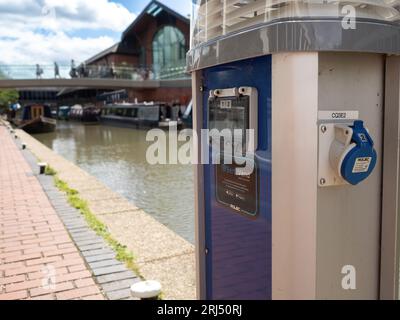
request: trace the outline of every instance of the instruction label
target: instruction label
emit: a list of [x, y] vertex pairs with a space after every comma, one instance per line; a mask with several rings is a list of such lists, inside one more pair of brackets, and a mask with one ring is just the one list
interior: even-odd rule
[[370, 157], [364, 157], [362, 158], [357, 158], [355, 162], [355, 164], [353, 168], [353, 173], [364, 173], [368, 172], [372, 161], [372, 158]]
[[319, 120], [323, 121], [342, 120], [357, 120], [359, 117], [359, 112], [357, 111], [319, 111], [318, 116], [319, 116]]

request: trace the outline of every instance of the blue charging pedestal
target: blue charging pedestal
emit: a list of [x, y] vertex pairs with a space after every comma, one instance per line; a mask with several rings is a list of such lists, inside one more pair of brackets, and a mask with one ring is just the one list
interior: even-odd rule
[[[302, 1], [283, 1], [279, 11], [264, 1], [245, 2], [236, 6], [224, 1], [193, 1], [194, 12], [192, 20], [192, 48], [188, 55], [188, 68], [193, 78], [194, 129], [200, 138], [199, 155], [208, 149], [209, 155], [196, 169], [196, 237], [198, 298], [211, 300], [226, 299], [368, 299], [393, 298], [398, 294], [399, 262], [399, 253], [394, 249], [383, 252], [381, 248], [393, 248], [399, 229], [392, 224], [398, 217], [396, 194], [397, 186], [390, 173], [398, 176], [398, 163], [385, 161], [400, 149], [390, 136], [399, 126], [395, 116], [399, 106], [395, 98], [400, 87], [383, 85], [388, 79], [399, 84], [400, 74], [386, 72], [389, 64], [400, 67], [400, 62], [390, 54], [400, 54], [399, 3], [382, 6], [361, 1], [355, 8], [357, 29], [343, 28], [343, 1], [319, 6]], [[232, 159], [251, 162], [252, 171], [243, 175], [235, 174], [242, 165], [237, 163], [213, 163], [214, 158], [222, 158], [228, 146], [243, 149]], [[221, 145], [201, 135], [203, 130], [220, 131], [225, 129], [234, 134]], [[237, 144], [238, 134], [233, 130], [253, 130], [253, 140], [242, 135]]]

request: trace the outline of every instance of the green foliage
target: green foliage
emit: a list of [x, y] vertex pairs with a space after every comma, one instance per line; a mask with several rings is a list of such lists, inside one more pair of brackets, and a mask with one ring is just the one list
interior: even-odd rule
[[56, 171], [52, 168], [49, 166], [47, 166], [45, 170], [45, 175], [50, 176], [54, 176], [56, 175]]
[[[17, 90], [11, 89], [0, 89], [0, 111], [6, 111], [10, 104], [13, 104], [19, 101], [19, 94]], [[0, 80], [6, 78], [0, 69]]]
[[7, 90], [0, 90], [0, 109], [5, 110], [12, 104], [16, 103], [19, 99], [19, 95], [18, 91], [9, 89], [5, 89]]
[[[55, 184], [58, 189], [66, 194], [69, 204], [81, 212], [89, 226], [93, 230], [107, 242], [116, 253], [116, 259], [126, 264], [127, 267], [135, 272], [139, 276], [141, 277], [139, 269], [135, 263], [135, 258], [133, 254], [127, 249], [127, 247], [121, 244], [116, 240], [112, 236], [109, 232], [106, 225], [99, 221], [95, 215], [91, 211], [86, 201], [85, 201], [79, 197], [79, 193], [75, 190], [70, 188], [67, 183], [61, 180], [55, 175]], [[57, 173], [52, 169], [51, 169], [53, 173]]]

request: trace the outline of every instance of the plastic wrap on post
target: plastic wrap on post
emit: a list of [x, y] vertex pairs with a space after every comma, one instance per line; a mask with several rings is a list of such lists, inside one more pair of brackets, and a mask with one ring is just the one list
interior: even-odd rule
[[386, 53], [400, 53], [400, 0], [193, 0], [193, 7], [191, 31], [191, 50], [188, 56], [188, 67], [189, 71], [209, 66], [281, 51], [360, 51]]

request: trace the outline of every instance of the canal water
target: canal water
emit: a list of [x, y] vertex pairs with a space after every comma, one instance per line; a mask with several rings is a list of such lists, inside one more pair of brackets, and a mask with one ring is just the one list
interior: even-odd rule
[[101, 181], [111, 189], [124, 197], [190, 242], [194, 244], [194, 202], [193, 167], [189, 165], [150, 165], [146, 160], [146, 151], [151, 142], [146, 142], [147, 131], [98, 125], [85, 125], [78, 123], [60, 121], [55, 133], [35, 135], [35, 138], [65, 158], [74, 163]]

